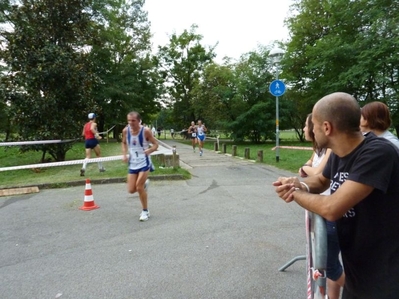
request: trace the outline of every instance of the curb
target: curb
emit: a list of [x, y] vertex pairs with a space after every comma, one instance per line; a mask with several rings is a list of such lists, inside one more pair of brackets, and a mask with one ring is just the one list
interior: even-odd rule
[[[78, 180], [74, 181], [58, 183], [49, 183], [29, 185], [19, 186], [13, 186], [5, 188], [2, 188], [2, 190], [13, 189], [26, 188], [37, 187], [40, 189], [38, 190], [47, 189], [63, 188], [67, 187], [84, 186], [87, 179]], [[115, 183], [126, 183], [126, 177], [116, 177], [118, 178], [96, 179], [89, 179], [92, 185], [108, 184]], [[183, 176], [179, 174], [171, 174], [169, 175], [158, 175], [150, 176], [149, 179], [154, 181], [169, 180], [186, 180]]]

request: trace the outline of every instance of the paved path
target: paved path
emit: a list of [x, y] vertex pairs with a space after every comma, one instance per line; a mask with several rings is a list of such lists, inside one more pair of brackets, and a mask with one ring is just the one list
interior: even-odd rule
[[63, 299], [108, 298], [126, 299], [155, 298], [177, 299], [200, 298], [208, 299], [215, 298], [237, 299], [246, 298], [306, 298], [305, 261], [299, 261], [283, 272], [279, 272], [278, 268], [295, 256], [305, 254], [304, 211], [295, 204], [287, 204], [277, 198], [271, 184], [277, 176], [292, 174], [252, 162], [231, 157], [205, 150], [203, 157], [184, 144], [167, 141], [165, 148], [175, 145], [182, 161], [192, 174], [193, 178], [187, 181], [152, 181], [149, 190], [151, 217], [149, 221], [142, 223], [138, 221], [140, 206], [137, 195], [128, 195], [124, 184], [92, 185], [95, 203], [101, 208], [93, 211], [82, 211], [78, 209], [83, 203], [84, 191], [81, 187], [45, 190], [37, 194], [0, 198], [0, 297], [4, 299], [59, 298]]

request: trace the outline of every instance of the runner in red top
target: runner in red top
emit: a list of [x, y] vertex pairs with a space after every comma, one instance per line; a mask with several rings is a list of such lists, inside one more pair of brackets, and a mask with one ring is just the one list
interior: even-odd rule
[[[99, 142], [98, 140], [102, 139], [98, 132], [97, 127], [96, 119], [97, 115], [93, 113], [89, 113], [88, 116], [89, 121], [84, 125], [83, 129], [82, 134], [85, 138], [85, 150], [86, 158], [80, 171], [80, 175], [84, 177], [86, 169], [87, 163], [86, 160], [91, 158], [91, 151], [94, 150], [97, 158], [101, 157], [101, 152]], [[98, 162], [98, 167], [100, 172], [104, 172], [105, 170], [101, 162]]]

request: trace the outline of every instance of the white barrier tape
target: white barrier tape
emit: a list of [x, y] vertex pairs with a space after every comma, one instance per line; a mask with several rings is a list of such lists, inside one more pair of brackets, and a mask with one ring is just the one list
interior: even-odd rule
[[121, 155], [117, 156], [113, 156], [97, 158], [87, 159], [73, 160], [69, 161], [55, 162], [45, 163], [26, 165], [17, 166], [5, 167], [0, 168], [0, 172], [2, 171], [19, 170], [24, 169], [41, 168], [70, 165], [83, 164], [84, 162], [88, 163], [101, 162], [108, 161], [121, 160], [121, 162], [123, 157], [124, 156]]
[[[76, 138], [78, 139], [59, 140], [47, 140], [27, 141], [7, 142], [0, 142], [0, 146], [12, 146], [31, 145], [37, 145], [48, 144], [63, 143], [67, 143], [76, 141], [80, 139], [81, 138]], [[116, 125], [115, 125], [109, 129], [109, 130], [101, 132], [98, 133], [100, 134], [106, 134], [112, 130]]]
[[[307, 147], [297, 146], [278, 146], [278, 148], [283, 149], [289, 149], [304, 150], [315, 150], [311, 147]], [[270, 150], [276, 150], [277, 147], [274, 147]]]
[[32, 141], [27, 141], [9, 142], [0, 142], [0, 146], [12, 146], [29, 145], [38, 145], [45, 144], [64, 143], [73, 142], [79, 139], [70, 139], [68, 140], [50, 140]]

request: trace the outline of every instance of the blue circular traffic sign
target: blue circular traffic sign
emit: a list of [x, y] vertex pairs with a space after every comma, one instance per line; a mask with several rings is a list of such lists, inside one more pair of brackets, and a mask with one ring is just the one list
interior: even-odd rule
[[270, 84], [269, 89], [270, 93], [274, 96], [279, 97], [277, 96], [281, 96], [285, 93], [286, 87], [283, 81], [279, 80], [275, 80]]

